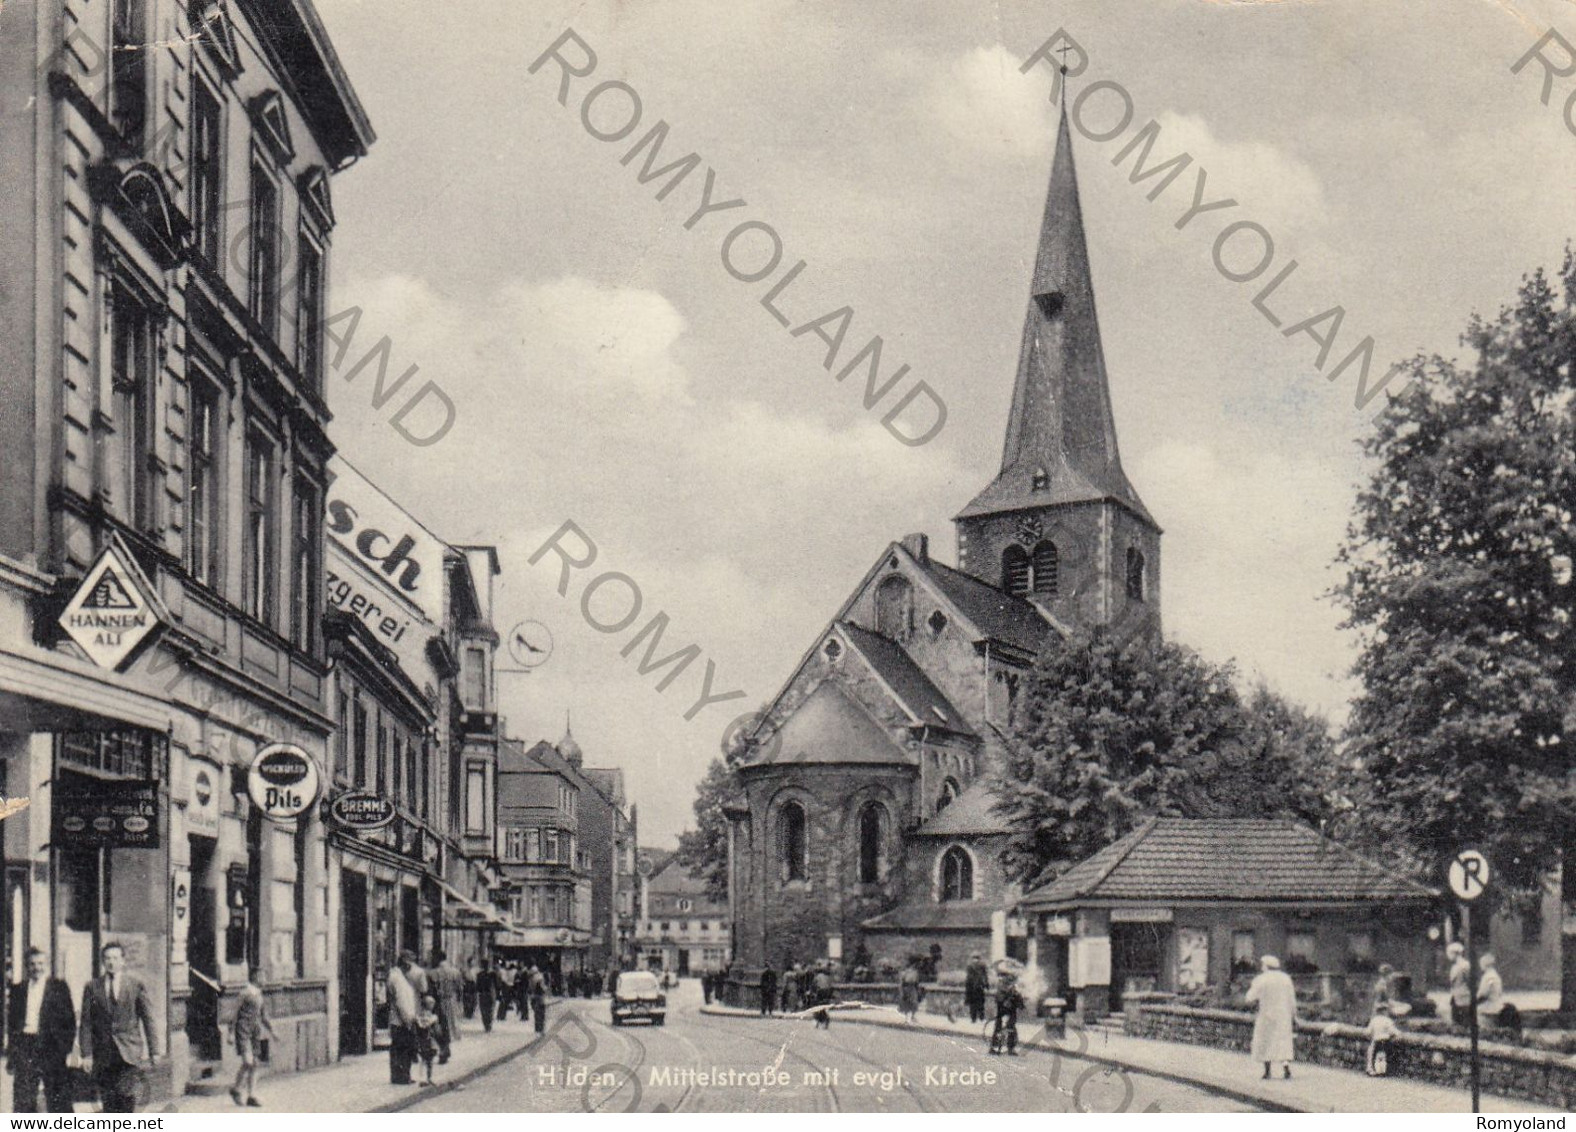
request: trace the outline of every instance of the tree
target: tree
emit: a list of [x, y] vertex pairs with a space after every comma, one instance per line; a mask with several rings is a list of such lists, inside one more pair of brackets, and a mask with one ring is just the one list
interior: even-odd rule
[[[1540, 270], [1524, 280], [1515, 303], [1490, 322], [1474, 316], [1462, 341], [1477, 354], [1470, 364], [1423, 356], [1410, 363], [1412, 380], [1380, 416], [1363, 449], [1376, 465], [1358, 499], [1341, 557], [1348, 574], [1338, 591], [1364, 641], [1357, 670], [1363, 685], [1349, 724], [1350, 747], [1364, 768], [1375, 823], [1403, 849], [1418, 872], [1440, 881], [1445, 857], [1467, 843], [1483, 847], [1508, 894], [1526, 897], [1576, 848], [1576, 769], [1566, 736], [1573, 723], [1572, 523], [1576, 505], [1576, 257], [1567, 249], [1558, 293]], [[1564, 939], [1563, 1009], [1576, 1011], [1576, 939]], [[1576, 901], [1575, 867], [1563, 870], [1566, 908]]]
[[1015, 711], [1004, 768], [995, 782], [997, 810], [1017, 831], [1005, 855], [1010, 874], [1031, 884], [1043, 883], [1129, 832], [1150, 816], [1290, 816], [1318, 823], [1330, 812], [1336, 765], [1328, 729], [1323, 722], [1260, 687], [1246, 704], [1236, 689], [1232, 666], [1213, 666], [1182, 645], [1139, 637], [1123, 643], [1102, 629], [1079, 631], [1046, 649], [1026, 682]]
[[728, 893], [728, 820], [723, 812], [723, 802], [737, 791], [737, 781], [729, 760], [718, 758], [713, 760], [697, 787], [697, 795], [693, 803], [697, 827], [680, 833], [676, 858], [692, 875], [706, 881], [708, 897], [716, 901], [726, 900]]

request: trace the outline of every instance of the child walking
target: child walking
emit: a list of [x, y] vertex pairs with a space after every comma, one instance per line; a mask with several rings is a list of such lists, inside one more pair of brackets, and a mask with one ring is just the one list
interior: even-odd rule
[[1370, 1076], [1387, 1076], [1388, 1059], [1392, 1043], [1399, 1032], [1391, 1016], [1390, 1004], [1384, 1000], [1375, 1003], [1373, 1015], [1366, 1028], [1369, 1038], [1366, 1072]]
[[434, 1061], [438, 1053], [438, 1030], [440, 1023], [436, 1010], [436, 999], [432, 994], [423, 996], [416, 1021], [417, 1041], [417, 1051], [425, 1070], [425, 1080], [420, 1083], [421, 1087], [433, 1086]]

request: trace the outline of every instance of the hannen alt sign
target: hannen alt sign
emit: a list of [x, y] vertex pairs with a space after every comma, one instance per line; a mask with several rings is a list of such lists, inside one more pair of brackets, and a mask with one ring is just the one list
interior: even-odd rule
[[118, 668], [126, 658], [163, 619], [163, 610], [154, 590], [118, 537], [113, 537], [73, 594], [59, 620], [61, 627], [96, 665], [111, 669]]

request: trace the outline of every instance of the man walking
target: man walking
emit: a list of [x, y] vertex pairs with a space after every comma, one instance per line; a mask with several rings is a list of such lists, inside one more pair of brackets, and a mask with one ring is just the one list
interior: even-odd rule
[[440, 948], [434, 950], [432, 970], [430, 974], [431, 993], [434, 997], [439, 1024], [437, 1034], [438, 1064], [447, 1064], [450, 1059], [452, 1043], [461, 1039], [458, 1024], [464, 976], [449, 960], [445, 951]]
[[762, 971], [760, 977], [760, 1014], [765, 1015], [771, 1014], [776, 1004], [776, 998], [778, 989], [776, 972], [768, 965]]
[[79, 1031], [79, 1041], [84, 1063], [98, 1088], [103, 1112], [135, 1113], [144, 1084], [144, 1067], [151, 1067], [160, 1051], [157, 1024], [151, 998], [142, 980], [125, 970], [125, 953], [122, 945], [113, 941], [102, 948], [100, 958], [104, 975], [90, 982], [84, 990]]
[[1282, 971], [1278, 957], [1267, 955], [1261, 958], [1261, 973], [1251, 982], [1245, 1000], [1258, 1007], [1252, 1037], [1251, 1054], [1254, 1059], [1264, 1063], [1263, 1079], [1271, 1079], [1273, 1062], [1282, 1062], [1284, 1078], [1291, 1078], [1290, 1064], [1294, 1057], [1294, 1037], [1296, 1006], [1295, 987], [1291, 977]]
[[531, 1011], [534, 1021], [535, 1032], [539, 1034], [544, 1033], [547, 990], [546, 979], [534, 964], [530, 967], [526, 984], [526, 989], [528, 993]]
[[420, 1002], [411, 976], [416, 967], [414, 956], [408, 950], [399, 954], [396, 966], [389, 973], [387, 983], [387, 998], [390, 1032], [390, 1082], [395, 1085], [412, 1085], [411, 1071], [416, 1055], [416, 1025]]
[[976, 952], [971, 955], [965, 974], [965, 1001], [968, 1008], [970, 1023], [982, 1023], [985, 1018], [985, 1010], [988, 986], [988, 970], [980, 953]]
[[515, 1003], [516, 993], [516, 972], [514, 964], [506, 961], [500, 965], [498, 973], [498, 1022], [506, 1021], [511, 1005]]
[[493, 1027], [494, 1013], [499, 990], [499, 983], [497, 974], [492, 968], [490, 960], [483, 959], [475, 977], [477, 1007], [480, 1011], [485, 1031], [490, 1033]]
[[77, 1020], [69, 989], [63, 980], [49, 976], [48, 958], [40, 948], [29, 948], [26, 958], [27, 979], [10, 988], [7, 1034], [8, 1068], [13, 1075], [13, 1110], [18, 1113], [37, 1113], [37, 1093], [41, 1082], [49, 1113], [74, 1112], [66, 1060], [76, 1040]]

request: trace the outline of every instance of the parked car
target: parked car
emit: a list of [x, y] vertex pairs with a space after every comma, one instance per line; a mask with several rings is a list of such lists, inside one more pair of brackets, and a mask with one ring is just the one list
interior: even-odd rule
[[625, 971], [618, 974], [613, 993], [611, 1008], [611, 1021], [614, 1026], [622, 1025], [626, 1021], [637, 1018], [645, 1018], [655, 1025], [663, 1025], [665, 1017], [666, 997], [656, 975], [648, 971]]

